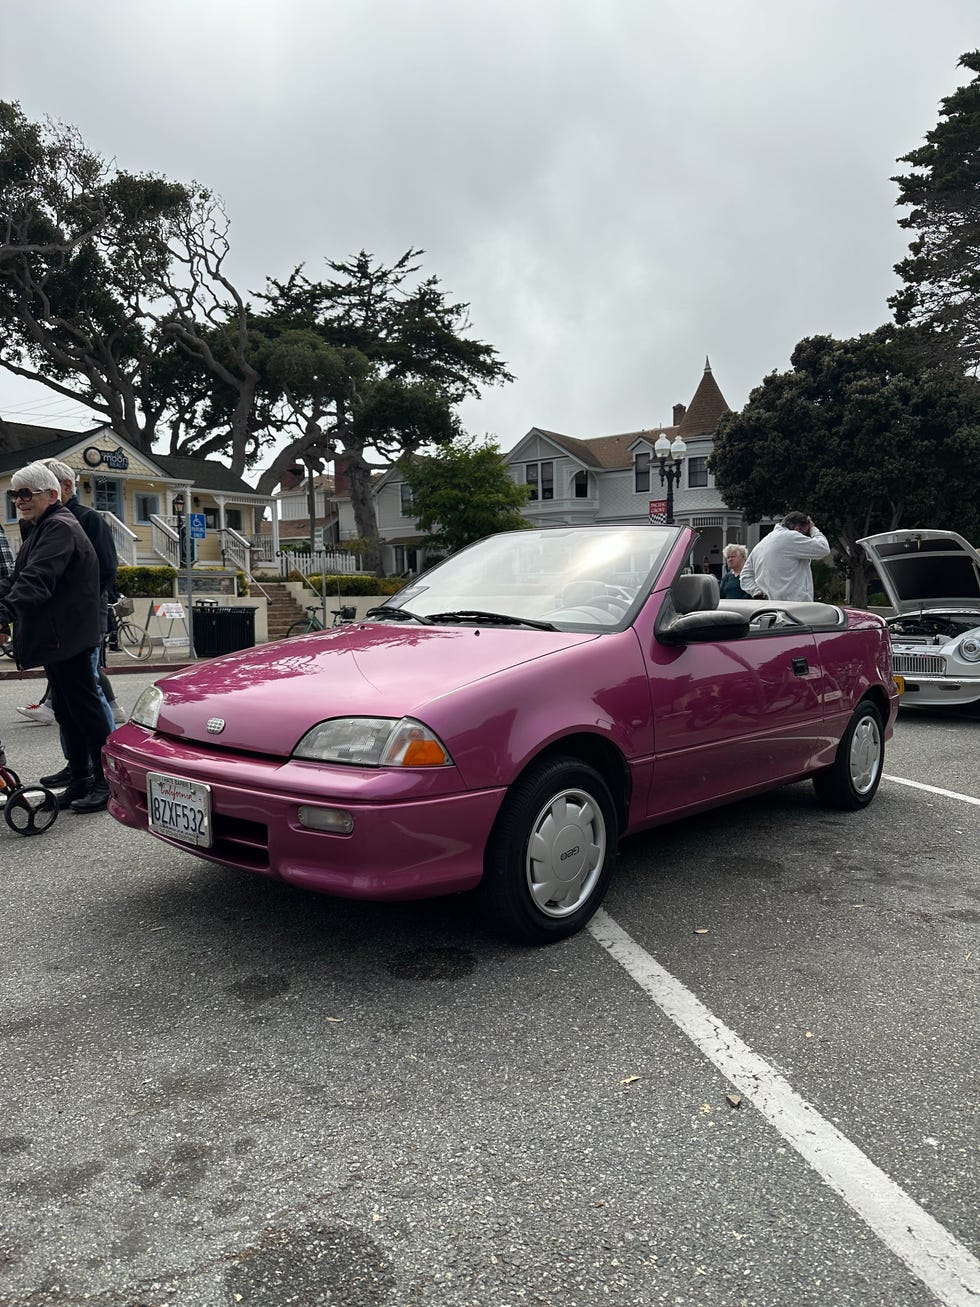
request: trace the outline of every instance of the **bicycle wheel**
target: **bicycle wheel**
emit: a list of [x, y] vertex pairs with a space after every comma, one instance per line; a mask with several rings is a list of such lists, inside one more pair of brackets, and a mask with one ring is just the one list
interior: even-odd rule
[[290, 626], [287, 630], [284, 638], [305, 634], [313, 630], [318, 629], [307, 619], [299, 619]]
[[152, 648], [152, 643], [145, 629], [124, 619], [118, 623], [116, 637], [120, 650], [135, 660], [145, 660], [149, 658]]

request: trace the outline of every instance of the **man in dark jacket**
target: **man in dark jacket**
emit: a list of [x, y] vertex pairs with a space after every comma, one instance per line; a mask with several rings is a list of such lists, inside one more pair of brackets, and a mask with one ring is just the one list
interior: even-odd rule
[[71, 777], [63, 802], [79, 813], [96, 812], [106, 807], [109, 796], [102, 769], [101, 750], [110, 730], [93, 669], [93, 650], [99, 646], [99, 566], [95, 551], [73, 514], [61, 504], [58, 478], [42, 463], [32, 463], [14, 474], [11, 485], [21, 518], [31, 524], [31, 530], [17, 556], [11, 577], [0, 581], [0, 642], [9, 639], [12, 622], [14, 655], [20, 668], [43, 666], [52, 689], [54, 712], [63, 732]]

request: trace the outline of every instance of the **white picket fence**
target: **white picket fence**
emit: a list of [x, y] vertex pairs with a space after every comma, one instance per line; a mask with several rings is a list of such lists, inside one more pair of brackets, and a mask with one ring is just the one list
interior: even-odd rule
[[280, 553], [279, 560], [280, 577], [286, 578], [292, 570], [300, 571], [305, 575], [325, 573], [334, 574], [354, 574], [362, 572], [361, 555], [337, 551], [319, 551], [312, 553], [302, 553], [289, 551]]

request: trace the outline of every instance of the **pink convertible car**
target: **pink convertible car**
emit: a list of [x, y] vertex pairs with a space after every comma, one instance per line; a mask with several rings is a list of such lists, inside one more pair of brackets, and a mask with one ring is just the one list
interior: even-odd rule
[[862, 809], [875, 795], [898, 706], [887, 629], [875, 615], [820, 603], [720, 602], [715, 578], [684, 570], [698, 536], [684, 527], [610, 526], [514, 532], [485, 539], [430, 570], [358, 623], [218, 658], [166, 677], [143, 693], [129, 723], [115, 732], [104, 749], [112, 816], [199, 857], [329, 894], [372, 899], [414, 898], [477, 889], [499, 927], [520, 940], [546, 943], [580, 930], [606, 894], [619, 837], [809, 776], [821, 801], [842, 809]]

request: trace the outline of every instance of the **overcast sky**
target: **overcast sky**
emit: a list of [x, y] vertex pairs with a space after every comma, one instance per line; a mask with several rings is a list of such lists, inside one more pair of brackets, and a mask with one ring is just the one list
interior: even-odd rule
[[[251, 289], [305, 261], [310, 274], [363, 248], [388, 261], [415, 245], [453, 298], [471, 303], [472, 334], [493, 344], [518, 379], [463, 407], [465, 426], [510, 450], [533, 424], [584, 438], [669, 423], [672, 403], [690, 401], [708, 357], [728, 404], [739, 409], [767, 372], [786, 369], [796, 341], [817, 332], [849, 337], [882, 324], [908, 237], [897, 225], [895, 163], [937, 123], [939, 101], [971, 76], [955, 66], [961, 54], [980, 45], [978, 0], [472, 0], [34, 0], [18, 5], [3, 4], [0, 98], [18, 99], [27, 115], [74, 122], [90, 145], [128, 169], [199, 180], [221, 194], [232, 223], [232, 277]], [[92, 419], [55, 396], [0, 374], [0, 415], [17, 420], [84, 429]]]

